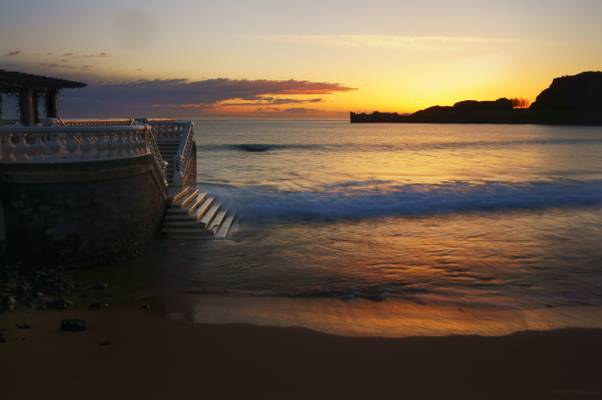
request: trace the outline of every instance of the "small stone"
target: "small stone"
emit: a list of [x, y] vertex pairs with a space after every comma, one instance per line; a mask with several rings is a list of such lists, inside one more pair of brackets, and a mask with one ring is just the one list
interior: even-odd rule
[[87, 326], [86, 322], [80, 319], [65, 319], [61, 321], [61, 329], [62, 331], [73, 332], [78, 332], [87, 330]]
[[12, 306], [16, 306], [17, 302], [15, 298], [12, 296], [8, 296], [6, 299], [6, 303], [9, 307]]
[[145, 304], [140, 307], [145, 310], [150, 310], [151, 306], [150, 308], [150, 304]]
[[111, 342], [109, 341], [105, 341], [101, 343], [100, 342], [100, 346], [102, 346], [102, 347], [111, 345]]
[[94, 289], [97, 290], [104, 290], [108, 289], [109, 285], [105, 282], [99, 282], [94, 285]]
[[107, 303], [92, 303], [94, 304], [90, 304], [89, 308], [92, 309], [98, 310], [99, 309], [104, 309], [109, 308], [109, 304]]
[[24, 330], [33, 328], [28, 324], [24, 323], [26, 324], [21, 324], [17, 325], [17, 328], [20, 329]]
[[46, 304], [47, 307], [52, 309], [63, 310], [73, 306], [73, 303], [69, 300], [65, 298], [60, 298], [62, 299], [56, 299], [51, 301], [47, 303]]

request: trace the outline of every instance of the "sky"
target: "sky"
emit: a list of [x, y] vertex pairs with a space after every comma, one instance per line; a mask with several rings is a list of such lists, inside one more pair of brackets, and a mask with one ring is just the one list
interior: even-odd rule
[[463, 99], [492, 100], [501, 97], [523, 97], [532, 100], [557, 77], [602, 68], [602, 0], [438, 0], [402, 1], [309, 0], [301, 1], [269, 0], [204, 1], [200, 0], [2, 0], [0, 4], [0, 68], [80, 80], [89, 84], [88, 89], [66, 90], [61, 97], [63, 115], [74, 117], [130, 116], [233, 117], [345, 118], [349, 111], [411, 112], [433, 105], [450, 105]]

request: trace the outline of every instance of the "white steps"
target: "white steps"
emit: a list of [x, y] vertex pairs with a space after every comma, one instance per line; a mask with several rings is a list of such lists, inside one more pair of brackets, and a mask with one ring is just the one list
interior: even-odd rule
[[233, 224], [235, 219], [235, 215], [229, 215], [225, 220], [220, 226], [218, 230], [216, 231], [215, 236], [216, 237], [220, 239], [225, 239], [227, 236]]
[[210, 224], [216, 215], [222, 204], [218, 203], [212, 206], [201, 219], [199, 222], [203, 227], [208, 228]]
[[176, 139], [172, 141], [158, 141], [157, 145], [162, 157], [167, 163], [167, 179], [170, 186], [173, 182], [174, 167], [174, 157], [176, 154], [179, 147], [179, 143]]
[[201, 220], [213, 204], [215, 198], [211, 197], [207, 197], [205, 201], [198, 209], [193, 215], [197, 223], [200, 223]]
[[192, 188], [186, 188], [175, 196], [171, 201], [165, 216], [161, 232], [171, 239], [189, 240], [213, 238], [226, 239], [236, 218], [227, 208], [223, 207], [222, 203], [217, 201], [211, 196], [206, 193], [201, 193], [197, 190]]

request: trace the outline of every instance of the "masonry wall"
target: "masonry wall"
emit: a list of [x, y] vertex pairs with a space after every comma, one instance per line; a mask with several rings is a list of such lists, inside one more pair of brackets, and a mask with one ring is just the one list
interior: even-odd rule
[[27, 164], [15, 165], [6, 164], [0, 165], [0, 197], [4, 210], [6, 238], [6, 251], [9, 258], [29, 263], [43, 263], [77, 265], [104, 264], [118, 262], [140, 254], [160, 228], [167, 204], [165, 189], [153, 164], [152, 155], [134, 159], [97, 162], [38, 165]]

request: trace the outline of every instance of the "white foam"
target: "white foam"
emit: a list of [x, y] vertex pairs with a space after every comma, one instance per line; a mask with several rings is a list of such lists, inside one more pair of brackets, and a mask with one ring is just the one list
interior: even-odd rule
[[520, 183], [496, 182], [475, 183], [463, 182], [453, 182], [442, 184], [380, 185], [376, 182], [348, 181], [326, 187], [322, 190], [310, 191], [284, 191], [269, 187], [247, 187], [237, 188], [225, 186], [208, 187], [203, 184], [204, 189], [219, 195], [242, 217], [248, 220], [255, 221], [293, 220], [297, 219], [306, 220], [357, 219], [390, 216], [410, 216], [449, 213], [481, 211], [500, 211], [516, 209], [541, 209], [555, 207], [573, 207], [602, 205], [602, 180], [588, 181], [584, 182], [563, 180]]

